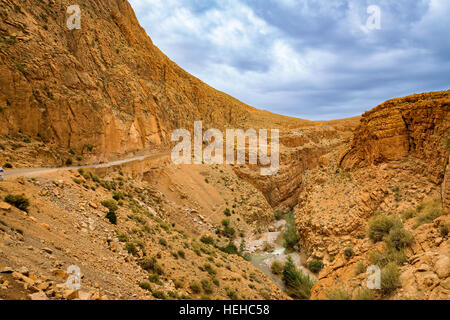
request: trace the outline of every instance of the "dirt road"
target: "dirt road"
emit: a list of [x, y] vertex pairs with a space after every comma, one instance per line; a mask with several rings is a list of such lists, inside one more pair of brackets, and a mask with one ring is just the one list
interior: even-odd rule
[[104, 168], [116, 166], [136, 161], [140, 161], [151, 158], [157, 158], [169, 155], [169, 152], [159, 152], [161, 153], [143, 155], [141, 156], [132, 157], [120, 160], [113, 161], [105, 163], [89, 165], [77, 166], [66, 167], [52, 168], [37, 168], [17, 169], [5, 170], [5, 175], [4, 180], [20, 176], [30, 176], [60, 171], [66, 171], [82, 169], [97, 168]]

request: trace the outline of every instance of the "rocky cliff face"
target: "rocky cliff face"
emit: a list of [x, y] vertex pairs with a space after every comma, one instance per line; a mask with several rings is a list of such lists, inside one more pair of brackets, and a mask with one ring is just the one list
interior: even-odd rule
[[83, 1], [81, 5], [81, 30], [70, 30], [66, 26], [66, 10], [73, 2], [52, 0], [34, 1], [5, 0], [0, 5], [0, 135], [14, 136], [20, 133], [34, 137], [38, 136], [47, 143], [81, 152], [88, 148], [108, 158], [112, 156], [163, 146], [169, 143], [172, 130], [176, 128], [192, 128], [194, 120], [203, 120], [206, 126], [218, 128], [264, 124], [266, 118], [279, 118], [280, 126], [301, 121], [268, 114], [254, 109], [221, 92], [215, 90], [183, 70], [165, 56], [153, 43], [140, 26], [130, 5], [126, 0], [97, 0]]
[[[295, 212], [302, 246], [308, 253], [308, 262], [319, 259], [326, 265], [312, 291], [312, 299], [325, 299], [329, 291], [333, 290], [358, 299], [367, 279], [365, 268], [375, 263], [370, 259], [373, 252], [382, 248], [367, 237], [368, 220], [375, 215], [396, 216], [402, 219], [405, 228], [413, 235], [414, 243], [405, 253], [405, 261], [399, 264], [399, 287], [388, 296], [381, 296], [375, 291], [370, 293], [372, 299], [403, 299], [407, 298], [426, 299], [445, 299], [449, 293], [448, 281], [449, 241], [445, 231], [448, 226], [449, 180], [448, 158], [449, 151], [446, 139], [449, 131], [450, 91], [414, 95], [388, 101], [363, 115], [348, 147], [343, 144], [323, 156], [328, 164], [311, 171], [303, 176], [303, 185]], [[421, 208], [432, 201], [439, 204], [426, 219], [420, 212]], [[364, 272], [354, 274], [359, 264]]]
[[426, 170], [432, 180], [436, 183], [441, 183], [444, 176], [444, 170], [443, 165], [448, 155], [448, 150], [443, 140], [450, 128], [449, 118], [450, 110], [450, 91], [420, 94], [402, 98], [390, 100], [363, 115], [360, 126], [355, 133], [354, 139], [350, 147], [341, 157], [339, 162], [344, 168], [349, 169], [391, 161], [404, 159], [408, 155], [424, 160], [428, 164]]

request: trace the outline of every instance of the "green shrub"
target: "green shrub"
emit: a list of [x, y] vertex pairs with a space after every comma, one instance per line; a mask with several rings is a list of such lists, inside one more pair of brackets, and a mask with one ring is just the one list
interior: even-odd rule
[[396, 226], [402, 226], [401, 222], [398, 218], [394, 217], [390, 217], [382, 215], [379, 215], [374, 217], [369, 220], [369, 228], [368, 233], [371, 240], [375, 242], [379, 242], [383, 240], [384, 237], [388, 235], [391, 229]]
[[126, 198], [126, 194], [123, 192], [113, 192], [113, 199], [117, 201], [124, 200]]
[[361, 274], [366, 272], [366, 267], [364, 263], [362, 262], [360, 262], [356, 265], [355, 270], [355, 275], [357, 276]]
[[299, 238], [295, 224], [295, 221], [294, 214], [292, 211], [287, 215], [286, 222], [287, 220], [286, 229], [283, 235], [284, 239], [284, 244], [285, 248], [292, 248], [296, 245], [298, 244]]
[[218, 273], [217, 272], [209, 263], [205, 264], [204, 263], [203, 269], [207, 272], [208, 272], [209, 275], [214, 276]]
[[212, 294], [213, 292], [213, 284], [208, 279], [204, 279], [200, 281], [202, 282], [201, 283], [204, 293], [208, 294]]
[[166, 298], [165, 294], [161, 291], [155, 291], [153, 292], [152, 293], [153, 297], [157, 299], [163, 300], [167, 299]]
[[231, 212], [229, 208], [227, 208], [224, 210], [224, 214], [229, 217], [230, 215], [231, 217]]
[[13, 167], [14, 166], [10, 163], [6, 163], [2, 166], [7, 169], [12, 169]]
[[234, 228], [226, 226], [226, 228], [225, 226], [222, 232], [224, 236], [230, 239], [234, 239], [236, 234], [236, 232]]
[[373, 292], [374, 291], [367, 288], [361, 288], [357, 291], [356, 295], [355, 300], [361, 301], [366, 300], [375, 300], [375, 297]]
[[314, 283], [312, 279], [308, 275], [304, 275], [302, 271], [297, 269], [290, 256], [284, 266], [283, 275], [283, 282], [285, 283], [287, 294], [292, 297], [298, 299], [309, 299], [311, 294], [311, 290]]
[[225, 227], [229, 227], [230, 223], [230, 220], [228, 219], [223, 219], [222, 221], [222, 225]]
[[16, 66], [17, 70], [21, 72], [21, 73], [25, 73], [25, 66], [22, 64], [18, 62], [16, 62]]
[[420, 225], [432, 223], [433, 221], [443, 215], [444, 215], [444, 210], [442, 209], [442, 205], [440, 199], [429, 202], [420, 204], [417, 209], [418, 213], [417, 217], [416, 218], [416, 228], [420, 226]]
[[381, 290], [383, 294], [384, 295], [388, 295], [395, 291], [395, 290], [401, 286], [399, 276], [398, 268], [396, 264], [391, 262], [387, 265], [381, 270]]
[[322, 270], [324, 266], [322, 261], [317, 260], [313, 260], [308, 264], [308, 268], [314, 273], [318, 273]]
[[177, 251], [178, 256], [179, 256], [184, 259], [185, 259], [185, 254], [184, 250], [181, 250], [181, 249]]
[[404, 250], [400, 250], [400, 251], [390, 248], [386, 248], [383, 252], [376, 251], [372, 251], [369, 255], [369, 260], [372, 265], [376, 265], [380, 267], [384, 267], [390, 263], [394, 263], [400, 265], [404, 264], [407, 260], [406, 254], [405, 254]]
[[236, 254], [236, 256], [239, 252], [238, 253], [238, 248], [231, 242], [225, 247], [218, 248], [222, 251], [228, 254]]
[[344, 250], [344, 255], [347, 260], [350, 260], [354, 255], [354, 251], [352, 247], [349, 247]]
[[444, 237], [444, 238], [448, 236], [449, 232], [449, 228], [448, 225], [441, 225], [440, 228], [440, 232], [442, 237]]
[[137, 253], [137, 249], [134, 243], [132, 242], [127, 242], [125, 246], [125, 247], [128, 252], [129, 253], [133, 255], [135, 255]]
[[284, 217], [285, 213], [279, 210], [277, 210], [274, 212], [274, 216], [277, 221], [281, 220]]
[[203, 243], [209, 245], [214, 245], [214, 238], [210, 236], [202, 236], [200, 240]]
[[115, 211], [114, 212], [118, 210], [118, 207], [115, 201], [113, 200], [105, 200], [101, 202], [102, 205], [111, 211]]
[[161, 238], [159, 240], [159, 244], [163, 246], [167, 246], [168, 244], [166, 240], [167, 239]]
[[13, 194], [7, 194], [9, 195], [5, 196], [4, 201], [14, 206], [18, 209], [23, 211], [28, 212], [28, 209], [30, 205], [30, 200], [23, 195]]
[[198, 294], [202, 292], [201, 291], [202, 287], [200, 283], [196, 281], [192, 281], [194, 282], [191, 282], [190, 286], [189, 286], [192, 291], [194, 294]]
[[159, 264], [157, 262], [156, 258], [154, 257], [150, 258], [147, 258], [143, 259], [138, 263], [141, 267], [143, 269], [149, 272], [152, 272], [162, 276], [163, 272], [163, 271]]
[[402, 219], [405, 220], [405, 221], [413, 218], [416, 217], [416, 211], [411, 209], [409, 210], [404, 211], [402, 215]]
[[156, 274], [151, 274], [148, 278], [148, 280], [152, 283], [158, 284], [159, 285], [163, 285], [163, 284], [160, 279], [158, 274], [154, 273]]
[[411, 233], [403, 228], [402, 228], [394, 227], [396, 228], [392, 228], [385, 240], [388, 247], [399, 251], [411, 246], [413, 244], [414, 240], [414, 239]]
[[118, 240], [121, 242], [128, 242], [128, 235], [125, 233], [121, 233], [117, 235]]
[[143, 282], [139, 283], [140, 288], [141, 288], [150, 292], [152, 292], [151, 284], [147, 282]]
[[65, 162], [66, 166], [70, 166], [74, 163], [73, 162], [72, 158], [67, 158]]
[[239, 298], [237, 294], [236, 290], [232, 289], [228, 287], [226, 287], [225, 290], [227, 295], [229, 299], [234, 300], [238, 300]]
[[283, 272], [284, 267], [283, 263], [282, 263], [278, 261], [274, 261], [271, 266], [271, 272], [276, 275], [281, 275]]
[[351, 295], [346, 289], [342, 288], [335, 288], [325, 292], [325, 296], [326, 296], [328, 300], [351, 300], [352, 296]]
[[106, 214], [106, 218], [110, 221], [111, 224], [116, 225], [117, 223], [117, 217], [115, 211], [114, 211], [108, 210], [110, 211]]
[[184, 282], [181, 280], [174, 280], [174, 284], [176, 289], [180, 289], [184, 287]]

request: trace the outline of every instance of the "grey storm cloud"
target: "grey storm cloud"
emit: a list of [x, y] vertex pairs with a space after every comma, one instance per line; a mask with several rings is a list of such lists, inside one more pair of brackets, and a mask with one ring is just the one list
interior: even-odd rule
[[[361, 114], [387, 99], [421, 92], [450, 89], [450, 1], [440, 0], [366, 0], [194, 0], [130, 0], [141, 23], [159, 48], [180, 66], [212, 86], [256, 107], [278, 113], [314, 120], [343, 118]], [[367, 9], [374, 5], [380, 9], [381, 17], [380, 29], [368, 30], [366, 24], [371, 14]]]

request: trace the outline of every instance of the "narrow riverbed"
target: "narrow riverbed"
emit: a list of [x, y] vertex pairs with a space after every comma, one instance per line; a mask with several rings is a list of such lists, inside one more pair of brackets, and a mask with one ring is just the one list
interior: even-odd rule
[[306, 274], [308, 274], [311, 278], [316, 279], [316, 277], [307, 269], [303, 267], [301, 256], [298, 252], [288, 252], [283, 245], [283, 234], [286, 228], [286, 220], [278, 220], [268, 229], [272, 231], [263, 234], [255, 235], [248, 239], [246, 245], [245, 252], [249, 254], [251, 263], [266, 274], [274, 283], [278, 285], [281, 290], [285, 291], [285, 287], [281, 276], [274, 275], [271, 271], [271, 266], [273, 262], [278, 261], [284, 263], [290, 257], [291, 257], [295, 265]]

